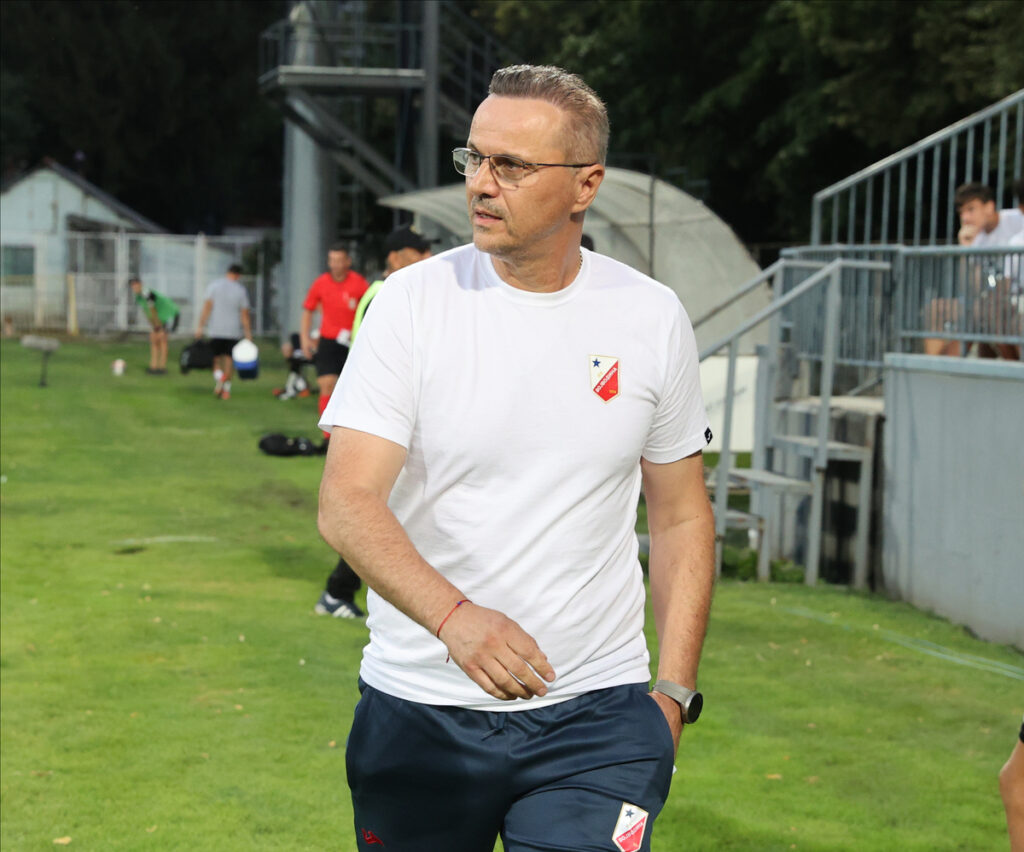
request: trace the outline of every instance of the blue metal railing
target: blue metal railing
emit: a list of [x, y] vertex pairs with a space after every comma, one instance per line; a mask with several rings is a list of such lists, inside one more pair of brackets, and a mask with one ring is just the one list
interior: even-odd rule
[[977, 181], [994, 187], [998, 206], [1020, 203], [1021, 199], [1010, 198], [1009, 185], [1022, 176], [1024, 151], [1024, 88], [997, 103], [930, 136], [816, 193], [813, 200], [811, 243], [935, 245], [950, 242], [955, 234], [954, 191], [959, 184]]
[[[1022, 345], [1022, 321], [1024, 317], [1024, 248], [1005, 247], [984, 249], [953, 246], [916, 247], [893, 245], [867, 246], [828, 245], [783, 249], [783, 261], [813, 261], [830, 263], [841, 259], [884, 262], [889, 268], [868, 269], [847, 267], [840, 272], [839, 286], [844, 309], [838, 333], [836, 364], [882, 371], [885, 352], [927, 351], [926, 341], [953, 341], [966, 348], [975, 343]], [[822, 296], [810, 294], [781, 313], [781, 322], [794, 356], [805, 363], [823, 361]], [[800, 286], [811, 272], [805, 268], [787, 264], [776, 278], [776, 298]]]

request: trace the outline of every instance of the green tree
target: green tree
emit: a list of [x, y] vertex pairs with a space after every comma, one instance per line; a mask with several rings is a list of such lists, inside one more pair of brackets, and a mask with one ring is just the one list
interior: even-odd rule
[[921, 0], [849, 0], [829, 3], [804, 0], [757, 0], [753, 2], [613, 0], [579, 3], [569, 0], [500, 1], [464, 5], [528, 62], [554, 62], [582, 74], [608, 102], [613, 131], [612, 152], [645, 156], [663, 176], [681, 172], [708, 181], [707, 202], [749, 241], [806, 240], [812, 193], [1024, 86], [1024, 55], [1018, 40], [1024, 29], [1024, 4], [1002, 0], [944, 3]]
[[217, 231], [226, 223], [277, 218], [280, 205], [281, 117], [257, 92], [258, 46], [260, 31], [284, 13], [283, 4], [231, 2], [102, 2], [87, 0], [35, 3], [17, 0], [0, 4], [0, 59], [3, 81], [3, 154], [5, 174], [31, 166], [48, 154], [69, 167], [78, 151], [84, 154], [83, 172], [91, 181], [151, 218], [172, 229]]

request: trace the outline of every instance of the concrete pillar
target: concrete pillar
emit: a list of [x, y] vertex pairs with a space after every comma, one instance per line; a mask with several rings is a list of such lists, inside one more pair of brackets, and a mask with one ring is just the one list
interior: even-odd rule
[[285, 127], [283, 220], [282, 228], [283, 256], [278, 305], [282, 336], [286, 337], [299, 329], [302, 302], [310, 284], [326, 267], [326, 253], [336, 231], [336, 184], [334, 163], [304, 131], [286, 120]]
[[440, 0], [426, 0], [423, 4], [423, 60], [425, 76], [419, 132], [419, 172], [421, 189], [438, 186], [439, 131], [440, 109], [440, 72], [439, 67], [440, 31]]
[[[285, 119], [282, 236], [282, 271], [277, 301], [282, 340], [299, 329], [302, 302], [310, 284], [326, 267], [326, 252], [335, 235], [337, 212], [336, 167], [334, 161], [300, 128]], [[314, 29], [309, 25], [316, 19], [314, 4], [307, 1], [293, 6], [289, 17], [296, 26], [293, 56], [287, 59], [289, 64], [314, 66], [321, 63]]]
[[196, 237], [194, 248], [194, 267], [192, 301], [192, 314], [190, 331], [194, 331], [197, 327], [202, 310], [207, 285], [212, 278], [208, 278], [207, 267], [207, 237], [200, 231]]

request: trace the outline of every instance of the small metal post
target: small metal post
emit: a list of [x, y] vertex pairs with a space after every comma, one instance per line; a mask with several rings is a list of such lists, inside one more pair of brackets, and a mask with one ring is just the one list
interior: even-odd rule
[[733, 337], [729, 344], [729, 354], [721, 449], [716, 473], [715, 512], [716, 539], [715, 550], [717, 575], [721, 575], [724, 538], [727, 526], [729, 471], [731, 464], [731, 452], [730, 448], [731, 434], [732, 405], [735, 389], [735, 372], [738, 349], [738, 337]]
[[48, 350], [44, 350], [42, 354], [42, 370], [39, 385], [41, 387], [47, 387], [47, 367], [49, 358], [52, 352]]
[[814, 458], [813, 485], [811, 511], [808, 523], [809, 542], [806, 562], [805, 581], [807, 585], [816, 585], [819, 576], [825, 480], [827, 465], [827, 442], [829, 437], [831, 400], [836, 351], [840, 299], [840, 267], [832, 271], [827, 287], [820, 399], [817, 427], [817, 447]]

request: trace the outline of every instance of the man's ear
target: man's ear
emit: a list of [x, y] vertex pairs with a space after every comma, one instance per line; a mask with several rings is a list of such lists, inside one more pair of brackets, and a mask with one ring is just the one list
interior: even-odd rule
[[599, 163], [591, 166], [581, 167], [577, 175], [576, 188], [577, 192], [575, 202], [572, 209], [572, 213], [580, 213], [586, 210], [593, 202], [605, 174], [605, 167]]

